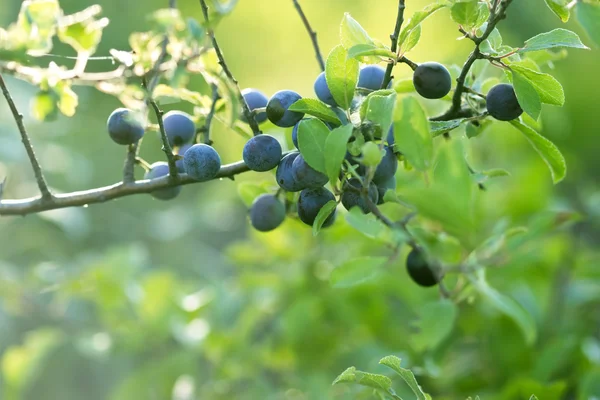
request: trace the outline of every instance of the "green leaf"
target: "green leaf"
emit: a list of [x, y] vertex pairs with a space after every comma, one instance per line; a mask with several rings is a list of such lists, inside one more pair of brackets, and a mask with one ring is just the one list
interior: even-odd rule
[[327, 173], [325, 165], [325, 158], [324, 154], [326, 140], [330, 132], [326, 125], [318, 119], [311, 118], [301, 121], [298, 128], [298, 139], [299, 149], [306, 162], [313, 168], [318, 171], [323, 173]]
[[357, 371], [355, 367], [349, 367], [343, 372], [333, 381], [332, 385], [334, 385], [340, 383], [354, 383], [356, 380], [356, 371]]
[[13, 25], [13, 29], [9, 29], [9, 35], [15, 35], [22, 40], [29, 55], [38, 56], [48, 53], [53, 48], [52, 39], [56, 32], [56, 25], [60, 15], [61, 11], [57, 0], [47, 0], [29, 1], [22, 1], [16, 25]]
[[478, 279], [473, 282], [475, 288], [493, 307], [513, 320], [521, 330], [523, 334], [527, 344], [531, 345], [535, 342], [537, 335], [537, 329], [532, 317], [514, 300], [510, 297], [503, 294], [490, 286], [485, 279], [484, 270], [479, 270]]
[[576, 17], [579, 23], [585, 30], [592, 41], [594, 41], [597, 46], [600, 46], [600, 4], [595, 4], [582, 2], [578, 2], [575, 7]]
[[320, 120], [341, 125], [341, 122], [339, 118], [331, 108], [321, 101], [317, 99], [304, 98], [297, 101], [289, 107], [289, 111], [295, 111], [300, 112], [314, 116], [320, 119]]
[[397, 245], [409, 239], [408, 236], [402, 232], [397, 230], [393, 232], [372, 214], [365, 214], [357, 207], [353, 207], [346, 215], [346, 220], [350, 226], [357, 230], [367, 237], [376, 240], [394, 245]]
[[334, 380], [333, 385], [340, 383], [355, 383], [364, 386], [387, 391], [391, 389], [392, 382], [391, 379], [383, 375], [370, 373], [358, 370], [354, 367], [349, 367]]
[[473, 175], [473, 176], [477, 183], [483, 183], [492, 178], [511, 176], [511, 174], [507, 170], [499, 168], [495, 168], [497, 169], [491, 169], [478, 172]]
[[387, 132], [392, 124], [397, 95], [395, 91], [391, 90], [381, 90], [370, 93], [361, 106], [361, 114], [363, 121], [369, 121], [378, 125], [382, 133]]
[[340, 41], [343, 47], [348, 50], [357, 45], [374, 45], [374, 41], [362, 27], [349, 13], [345, 13], [340, 26]]
[[494, 28], [488, 38], [481, 43], [480, 48], [482, 53], [491, 54], [498, 54], [500, 50], [499, 50], [502, 45], [502, 37], [500, 33], [497, 28]]
[[407, 159], [414, 167], [420, 171], [425, 171], [430, 168], [433, 155], [433, 146], [429, 122], [422, 107], [414, 97], [405, 97], [401, 102], [397, 102], [394, 113], [394, 129], [395, 147], [402, 152]]
[[333, 213], [337, 206], [337, 201], [331, 200], [325, 204], [319, 211], [317, 215], [313, 224], [312, 229], [313, 236], [317, 236], [322, 226], [329, 216]]
[[519, 49], [518, 53], [522, 53], [547, 49], [561, 47], [565, 47], [586, 49], [590, 49], [582, 43], [578, 35], [571, 31], [562, 28], [558, 28], [549, 32], [543, 33], [535, 36], [526, 41], [523, 48]]
[[450, 3], [443, 0], [439, 0], [435, 3], [431, 4], [427, 6], [421, 11], [416, 11], [402, 30], [399, 36], [398, 41], [398, 45], [404, 54], [404, 51], [403, 45], [407, 40], [407, 39], [414, 29], [415, 29], [428, 17], [438, 10], [449, 5]]
[[545, 162], [549, 168], [552, 176], [553, 181], [555, 184], [563, 180], [566, 175], [567, 170], [566, 161], [558, 148], [549, 140], [542, 136], [532, 128], [524, 124], [518, 120], [514, 120], [509, 122], [523, 133], [528, 141]]
[[565, 100], [564, 93], [562, 86], [555, 78], [548, 74], [542, 73], [523, 66], [521, 63], [514, 63], [509, 65], [514, 76], [515, 72], [528, 81], [534, 87], [538, 94], [541, 102], [544, 103], [562, 106]]
[[403, 80], [398, 80], [394, 82], [393, 89], [398, 93], [408, 93], [415, 92], [414, 84], [412, 79], [405, 79]]
[[416, 350], [421, 352], [427, 349], [434, 349], [452, 332], [457, 314], [457, 309], [455, 304], [448, 300], [442, 300], [425, 304], [418, 312], [419, 320], [415, 325], [420, 332], [412, 336], [411, 341]]
[[540, 97], [534, 86], [530, 82], [530, 81], [521, 75], [513, 71], [512, 75], [513, 85], [518, 102], [522, 109], [535, 120], [537, 120], [541, 112], [541, 106], [542, 108]]
[[107, 18], [102, 18], [96, 21], [95, 16], [101, 12], [101, 7], [98, 5], [93, 5], [75, 14], [63, 17], [60, 21], [58, 32], [58, 38], [64, 43], [68, 44], [79, 53], [83, 53], [89, 55], [94, 53], [102, 37], [103, 29], [108, 25], [109, 21]]
[[411, 50], [417, 45], [421, 37], [421, 35], [422, 29], [420, 24], [415, 27], [415, 28], [411, 30], [404, 42], [402, 50], [404, 55], [405, 54], [407, 53]]
[[362, 386], [371, 387], [376, 389], [389, 390], [391, 387], [392, 383], [391, 379], [386, 376], [378, 374], [374, 374], [366, 372], [360, 371], [356, 371], [356, 383]]
[[464, 120], [464, 118], [459, 118], [461, 119], [457, 119], [446, 121], [430, 121], [430, 128], [432, 137], [436, 137], [442, 134], [450, 131], [459, 127]]
[[380, 273], [380, 269], [387, 261], [387, 257], [360, 257], [345, 262], [338, 266], [331, 272], [330, 279], [330, 284], [335, 288], [347, 288], [366, 283], [374, 279]]
[[359, 62], [353, 58], [348, 58], [347, 52], [342, 45], [337, 45], [329, 54], [326, 63], [326, 68], [325, 73], [327, 84], [335, 100], [340, 107], [344, 109], [349, 109], [351, 104], [358, 79], [359, 69]]
[[407, 384], [415, 394], [418, 400], [427, 400], [427, 394], [424, 393], [419, 385], [416, 380], [411, 370], [405, 369], [401, 367], [401, 359], [395, 356], [386, 356], [379, 361], [379, 364], [386, 366], [390, 368], [400, 375], [400, 376]]
[[349, 124], [336, 128], [329, 133], [325, 142], [324, 154], [326, 154], [325, 161], [325, 168], [330, 181], [333, 185], [339, 178], [340, 170], [346, 154], [347, 148], [347, 143], [353, 131], [353, 127], [350, 123]]
[[55, 92], [45, 91], [40, 91], [31, 99], [30, 106], [31, 112], [34, 118], [40, 121], [52, 121], [56, 119], [58, 115], [58, 108], [56, 104], [57, 98]]
[[545, 0], [548, 7], [560, 18], [562, 22], [568, 22], [570, 15], [569, 8], [567, 7], [569, 0]]
[[385, 48], [380, 47], [373, 44], [360, 44], [351, 47], [348, 51], [348, 58], [357, 58], [361, 61], [362, 57], [369, 56], [376, 56], [384, 58], [390, 58], [395, 59], [396, 57], [395, 53]]
[[75, 114], [76, 108], [78, 105], [78, 96], [65, 81], [63, 81], [58, 83], [55, 89], [58, 96], [58, 100], [57, 105], [62, 114], [66, 116], [71, 117]]
[[476, 206], [474, 195], [477, 191], [465, 160], [464, 142], [468, 140], [457, 136], [454, 140], [438, 142], [438, 151], [434, 162], [433, 176], [428, 187], [407, 187], [400, 193], [403, 199], [416, 207], [420, 215], [438, 222], [445, 231], [457, 237], [466, 245], [471, 241], [478, 230], [479, 219], [475, 217]]
[[481, 26], [487, 19], [489, 15], [489, 10], [487, 4], [478, 2], [477, 0], [472, 0], [470, 1], [464, 1], [455, 3], [451, 8], [451, 16], [454, 21], [463, 26], [466, 30], [470, 30], [473, 28]]

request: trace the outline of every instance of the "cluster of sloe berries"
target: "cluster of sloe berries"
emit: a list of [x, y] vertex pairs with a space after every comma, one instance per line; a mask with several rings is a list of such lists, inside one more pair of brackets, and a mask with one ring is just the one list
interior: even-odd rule
[[[285, 154], [279, 141], [271, 135], [259, 134], [248, 140], [243, 149], [242, 157], [249, 170], [263, 172], [275, 169], [275, 177], [280, 190], [275, 194], [263, 194], [256, 198], [250, 208], [250, 222], [256, 230], [264, 232], [273, 230], [281, 225], [294, 206], [282, 192], [299, 192], [294, 209], [302, 223], [312, 226], [322, 208], [330, 201], [337, 201], [334, 193], [325, 187], [329, 180], [327, 176], [311, 167], [299, 151], [294, 150]], [[354, 128], [340, 176], [342, 183], [339, 200], [347, 211], [357, 206], [364, 214], [385, 201], [385, 192], [396, 188], [396, 173], [401, 152], [395, 146], [393, 125], [384, 138], [380, 128], [364, 122]], [[190, 115], [180, 111], [170, 111], [163, 115], [163, 125], [168, 141], [178, 157], [176, 162], [177, 170], [198, 181], [207, 181], [216, 177], [221, 167], [220, 155], [208, 144], [193, 143], [196, 137], [196, 127]], [[292, 129], [292, 142], [298, 150], [298, 131], [301, 122], [306, 119], [304, 113], [290, 110], [290, 106], [302, 98], [299, 94], [291, 90], [280, 90], [269, 98], [257, 89], [248, 88], [240, 93], [258, 124], [268, 121], [279, 127]], [[440, 63], [429, 62], [418, 65], [414, 70], [413, 81], [416, 92], [428, 99], [441, 99], [450, 92], [452, 80], [449, 71]], [[110, 114], [107, 125], [110, 137], [118, 144], [127, 145], [137, 142], [144, 135], [144, 125], [141, 118], [129, 109], [119, 108]], [[498, 84], [487, 93], [486, 103], [488, 114], [499, 120], [506, 121], [517, 118], [523, 113], [511, 84]], [[423, 252], [415, 247], [409, 254], [406, 264], [409, 276], [421, 286], [433, 286], [441, 280], [439, 270], [427, 260]], [[360, 69], [357, 85], [358, 90], [349, 112], [355, 112], [364, 98], [363, 94], [382, 89], [386, 70], [376, 65], [368, 65]], [[330, 107], [345, 125], [350, 115], [340, 108], [331, 92], [324, 71], [315, 79], [314, 90], [317, 98]], [[145, 179], [154, 179], [168, 175], [169, 169], [167, 162], [156, 162], [148, 167]], [[152, 192], [152, 196], [161, 200], [171, 200], [180, 193], [181, 185]], [[335, 208], [321, 225], [324, 229], [335, 222], [336, 212]], [[350, 144], [360, 136], [362, 145], [352, 153]], [[370, 168], [372, 172], [366, 189], [366, 176]], [[242, 114], [239, 119], [247, 123], [246, 115]], [[323, 120], [330, 130], [335, 126]]]

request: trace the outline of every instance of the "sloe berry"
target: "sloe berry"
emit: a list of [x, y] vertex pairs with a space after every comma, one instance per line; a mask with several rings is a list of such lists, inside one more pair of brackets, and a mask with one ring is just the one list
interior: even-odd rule
[[276, 196], [269, 194], [262, 194], [253, 201], [250, 210], [250, 218], [252, 226], [258, 231], [265, 232], [273, 230], [279, 226], [284, 221], [286, 213], [284, 204], [278, 200]]
[[195, 144], [186, 151], [184, 155], [184, 167], [187, 174], [194, 179], [198, 181], [206, 181], [215, 177], [220, 170], [221, 162], [219, 155], [213, 147], [205, 144]]
[[246, 144], [243, 149], [243, 159], [247, 166], [252, 170], [261, 172], [270, 170], [276, 167], [281, 159], [282, 153], [282, 148], [278, 141], [272, 136], [263, 134], [252, 137]]
[[137, 142], [144, 135], [144, 129], [140, 117], [134, 112], [126, 108], [116, 108], [110, 115], [107, 121], [108, 132], [112, 140], [118, 144], [123, 145], [128, 145]]
[[283, 90], [275, 93], [269, 100], [266, 107], [266, 113], [269, 120], [274, 124], [280, 127], [291, 127], [303, 118], [304, 113], [291, 111], [288, 110], [291, 105], [302, 98], [298, 93], [290, 90]]

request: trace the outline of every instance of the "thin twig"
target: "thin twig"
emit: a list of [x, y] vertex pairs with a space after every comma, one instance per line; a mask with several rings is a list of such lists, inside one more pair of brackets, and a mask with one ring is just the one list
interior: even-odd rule
[[156, 102], [152, 99], [151, 94], [148, 94], [150, 100], [150, 104], [154, 111], [157, 118], [158, 123], [162, 141], [163, 144], [162, 149], [165, 154], [166, 155], [169, 167], [169, 174], [172, 178], [176, 178], [178, 173], [176, 162], [175, 158], [173, 154], [173, 150], [170, 145], [164, 126], [163, 119], [164, 112], [159, 108]]
[[[394, 31], [390, 36], [391, 42], [391, 52], [396, 53], [398, 44], [398, 39], [400, 32], [401, 27], [404, 21], [405, 0], [399, 0], [397, 17], [395, 26]], [[382, 84], [381, 89], [386, 89], [392, 77], [391, 75], [395, 64], [390, 62], [387, 67]]]
[[38, 186], [42, 196], [42, 200], [45, 202], [52, 199], [53, 196], [47, 185], [42, 169], [36, 156], [34, 151], [28, 134], [23, 123], [23, 115], [19, 113], [9, 91], [1, 74], [0, 75], [0, 87], [12, 113], [20, 133], [22, 141], [28, 156], [34, 172]]
[[318, 62], [322, 72], [325, 70], [325, 66], [321, 52], [318, 43], [317, 38], [317, 34], [312, 28], [306, 16], [297, 0], [292, 0], [295, 8], [300, 16], [305, 27], [310, 36], [315, 53]]
[[206, 117], [205, 122], [203, 126], [199, 131], [201, 132], [202, 136], [202, 143], [210, 145], [212, 144], [210, 137], [210, 129], [213, 117], [215, 113], [216, 108], [216, 104], [220, 97], [218, 92], [218, 88], [216, 84], [212, 84], [212, 101], [210, 109], [208, 114]]
[[413, 71], [418, 67], [418, 64], [412, 61], [404, 56], [400, 57], [397, 61], [399, 63], [404, 63], [408, 65]]
[[207, 5], [205, 0], [199, 0], [206, 24], [207, 31], [211, 40], [221, 66], [223, 71], [235, 87], [242, 106], [244, 115], [250, 126], [255, 136], [262, 133], [254, 116], [251, 112], [246, 102], [241, 93], [238, 82], [233, 75], [228, 67], [217, 41], [213, 30], [210, 24]]

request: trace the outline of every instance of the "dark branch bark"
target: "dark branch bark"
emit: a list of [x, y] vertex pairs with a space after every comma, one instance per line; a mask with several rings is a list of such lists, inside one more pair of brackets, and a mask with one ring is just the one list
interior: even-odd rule
[[[394, 31], [390, 36], [391, 42], [391, 50], [394, 54], [397, 50], [398, 44], [398, 38], [400, 33], [401, 27], [404, 21], [405, 0], [399, 0], [397, 17], [395, 26]], [[395, 65], [394, 63], [390, 63], [387, 67], [382, 84], [381, 89], [385, 89], [388, 85], [392, 78], [392, 71]]]
[[317, 38], [317, 34], [312, 28], [306, 16], [297, 0], [292, 0], [295, 8], [300, 16], [305, 27], [310, 36], [315, 53], [318, 62], [322, 72], [325, 70], [325, 66], [321, 52], [318, 43]]
[[0, 87], [7, 102], [17, 125], [19, 131], [21, 135], [21, 139], [24, 146], [33, 169], [38, 186], [41, 193], [41, 200], [47, 201], [52, 199], [52, 194], [49, 189], [47, 184], [41, 167], [33, 149], [29, 136], [23, 123], [23, 115], [18, 110], [16, 106], [1, 74], [0, 75]]
[[[166, 176], [151, 180], [142, 180], [130, 183], [121, 182], [108, 186], [84, 191], [61, 194], [55, 194], [51, 201], [46, 201], [40, 197], [29, 198], [17, 200], [4, 200], [0, 201], [0, 215], [4, 216], [9, 215], [25, 215], [55, 209], [70, 207], [83, 206], [91, 204], [101, 203], [118, 198], [137, 194], [150, 193], [153, 191], [167, 188], [179, 185], [185, 185], [199, 183], [183, 173], [177, 180], [173, 180], [170, 176]], [[233, 178], [235, 175], [250, 171], [243, 161], [222, 166], [218, 174], [214, 179], [227, 178]]]

